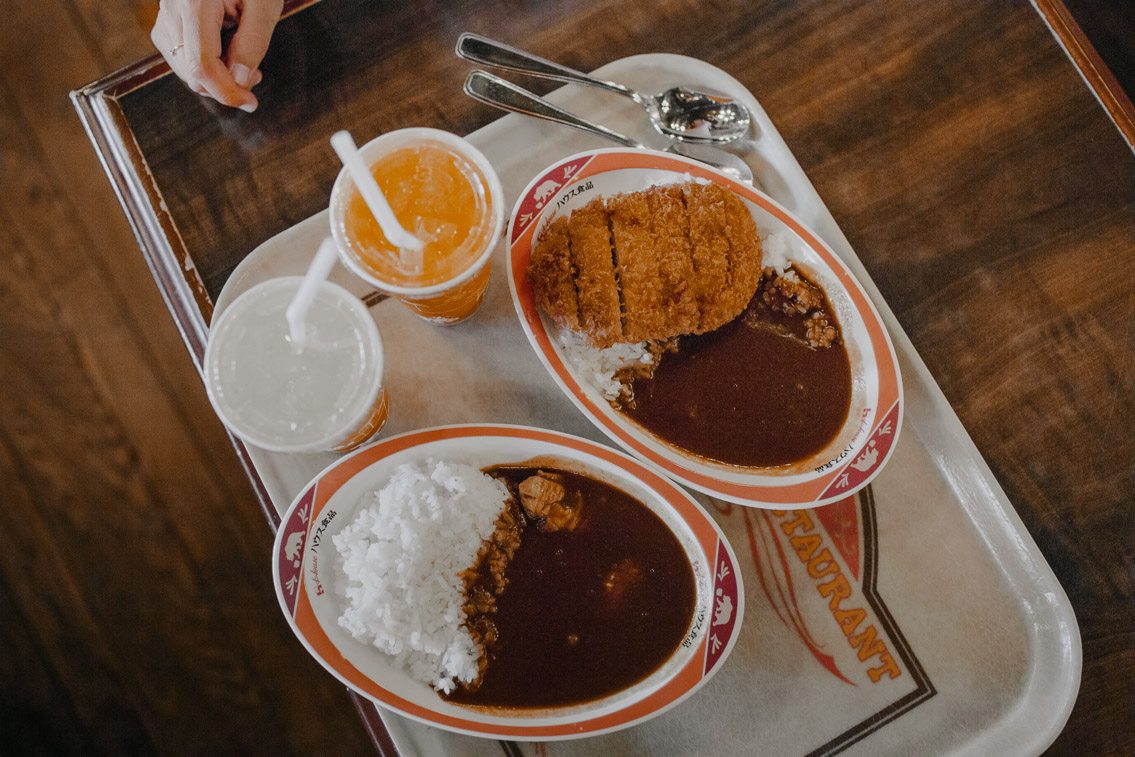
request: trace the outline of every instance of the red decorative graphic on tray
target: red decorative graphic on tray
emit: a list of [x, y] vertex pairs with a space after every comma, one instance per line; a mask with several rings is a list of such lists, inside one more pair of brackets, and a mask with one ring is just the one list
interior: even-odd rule
[[569, 184], [583, 167], [592, 159], [588, 156], [556, 166], [539, 178], [533, 185], [529, 193], [523, 200], [517, 213], [510, 244], [514, 243], [536, 219], [547, 203], [558, 191]]
[[280, 586], [290, 614], [294, 617], [299, 592], [303, 551], [308, 534], [316, 486], [312, 486], [303, 496], [289, 520], [280, 526], [285, 535], [281, 542], [280, 552], [277, 556]]
[[[863, 539], [867, 538], [854, 512], [860, 505], [854, 496], [825, 508], [787, 511], [743, 511], [754, 562], [762, 588], [780, 620], [796, 633], [816, 660], [835, 677], [853, 686], [874, 685], [902, 677], [903, 671], [894, 652], [894, 642], [860, 578], [859, 555], [863, 553]], [[857, 543], [853, 551], [839, 545], [852, 535], [848, 528], [850, 519], [854, 518]], [[832, 508], [851, 509], [850, 517], [832, 516]], [[837, 554], [846, 560], [848, 551], [856, 556], [856, 561], [842, 566]], [[837, 524], [838, 533], [832, 531], [830, 523]]]
[[718, 541], [714, 575], [714, 592], [713, 596], [704, 674], [708, 673], [721, 658], [733, 633], [736, 622], [736, 610], [738, 606], [738, 593], [736, 569], [724, 544]]
[[813, 514], [829, 534], [837, 550], [843, 557], [848, 567], [857, 581], [860, 577], [860, 557], [859, 510], [854, 496], [850, 496], [840, 501], [814, 510]]
[[[854, 685], [840, 670], [833, 656], [822, 651], [824, 644], [813, 636], [802, 613], [786, 552], [776, 530], [776, 525], [768, 511], [752, 511], [746, 508], [742, 512], [748, 533], [750, 549], [761, 586], [778, 617], [785, 625], [793, 629], [819, 663], [834, 676], [847, 683]], [[773, 511], [782, 514], [786, 511]]]
[[895, 439], [899, 408], [899, 403], [895, 402], [859, 454], [844, 467], [818, 499], [822, 499], [839, 494], [842, 491], [851, 491], [870, 476], [877, 466], [885, 460]]

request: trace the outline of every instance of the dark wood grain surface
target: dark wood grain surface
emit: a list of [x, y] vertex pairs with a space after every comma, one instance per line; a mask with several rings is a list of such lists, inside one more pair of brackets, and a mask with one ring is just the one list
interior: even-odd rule
[[[282, 21], [264, 66], [260, 110], [251, 115], [212, 106], [166, 75], [116, 98], [170, 217], [164, 229], [191, 258], [206, 295], [216, 295], [232, 267], [257, 244], [322, 208], [337, 169], [326, 136], [347, 127], [361, 140], [400, 126], [429, 125], [465, 134], [498, 116], [459, 94], [467, 66], [451, 54], [459, 32], [478, 31], [584, 70], [636, 52], [675, 52], [703, 59], [733, 74], [758, 97], [839, 223], [1065, 588], [1081, 625], [1084, 659], [1080, 698], [1052, 754], [1135, 754], [1135, 265], [1135, 156], [1034, 8], [1026, 2], [871, 3], [605, 2], [386, 3], [327, 0]], [[132, 238], [65, 93], [146, 54], [154, 2], [47, 1], [10, 4], [3, 26], [0, 125], [4, 179], [0, 187], [0, 469], [5, 487], [0, 516], [0, 739], [42, 753], [360, 753], [368, 741], [345, 695], [296, 644], [275, 606], [268, 575], [269, 530]]]
[[68, 91], [153, 52], [148, 38], [158, 2], [51, 1], [5, 4], [0, 32], [0, 420], [0, 755], [247, 754], [357, 754], [370, 752], [369, 740], [344, 690], [298, 650], [270, 589], [271, 534], [248, 481], [216, 416], [111, 188], [68, 98]]

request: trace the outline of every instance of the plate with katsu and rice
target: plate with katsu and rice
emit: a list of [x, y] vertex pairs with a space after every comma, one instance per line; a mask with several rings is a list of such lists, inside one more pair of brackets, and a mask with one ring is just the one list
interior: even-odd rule
[[698, 491], [739, 504], [777, 509], [818, 506], [843, 499], [869, 483], [890, 457], [902, 420], [902, 387], [895, 351], [876, 310], [850, 271], [818, 236], [770, 197], [699, 162], [666, 153], [613, 147], [566, 157], [537, 176], [521, 194], [510, 219], [507, 260], [510, 291], [525, 333], [551, 376], [583, 413], [623, 448]]
[[476, 736], [539, 740], [567, 739], [610, 732], [653, 718], [690, 696], [721, 668], [739, 636], [745, 595], [736, 557], [717, 525], [679, 485], [623, 452], [573, 436], [530, 427], [477, 425], [431, 428], [391, 437], [341, 458], [313, 480], [283, 516], [273, 552], [274, 583], [282, 609], [297, 636], [318, 661], [347, 686], [387, 708], [428, 724]]

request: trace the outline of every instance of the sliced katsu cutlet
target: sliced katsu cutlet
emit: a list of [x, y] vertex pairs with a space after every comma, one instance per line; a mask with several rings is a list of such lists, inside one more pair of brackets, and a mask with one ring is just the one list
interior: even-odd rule
[[611, 237], [613, 242], [619, 283], [621, 287], [625, 322], [625, 335], [628, 341], [635, 342], [656, 339], [668, 329], [667, 314], [662, 298], [662, 283], [659, 276], [659, 251], [656, 246], [649, 200], [645, 192], [618, 195], [608, 199], [606, 204], [611, 220]]
[[603, 348], [622, 342], [661, 341], [685, 334], [703, 333], [717, 329], [737, 317], [752, 299], [761, 278], [762, 252], [756, 227], [745, 201], [720, 185], [691, 183], [657, 186], [643, 191], [598, 198], [549, 225], [536, 244], [527, 270], [537, 304], [561, 325], [582, 332], [593, 346]]
[[533, 249], [527, 269], [528, 277], [533, 286], [533, 293], [536, 304], [560, 326], [575, 331], [580, 331], [578, 294], [576, 284], [577, 272], [571, 260], [569, 225], [567, 217], [559, 216], [542, 231]]
[[623, 333], [619, 290], [613, 259], [608, 213], [602, 198], [597, 198], [572, 212], [569, 221], [571, 261], [577, 273], [576, 281], [578, 293], [580, 329], [587, 335], [594, 346], [604, 348], [626, 340]]
[[723, 190], [723, 199], [725, 206], [726, 234], [730, 247], [730, 289], [737, 293], [737, 299], [745, 299], [741, 309], [747, 306], [758, 286], [762, 275], [763, 253], [760, 239], [755, 222], [744, 201], [734, 193]]
[[689, 232], [689, 221], [681, 184], [671, 184], [658, 187], [653, 191], [648, 193], [657, 253], [662, 302], [670, 329], [678, 335], [698, 331], [700, 320]]
[[687, 183], [682, 186], [689, 225], [689, 237], [694, 275], [693, 280], [699, 312], [699, 324], [695, 333], [704, 333], [720, 327], [739, 314], [748, 300], [738, 308], [729, 289], [729, 243], [726, 233], [726, 209], [721, 193], [726, 191], [714, 184]]

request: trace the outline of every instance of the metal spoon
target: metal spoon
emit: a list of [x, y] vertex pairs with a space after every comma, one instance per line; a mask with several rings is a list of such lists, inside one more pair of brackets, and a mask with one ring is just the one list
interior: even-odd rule
[[[617, 142], [633, 148], [649, 149], [647, 145], [567, 112], [517, 85], [482, 71], [474, 70], [468, 76], [464, 85], [465, 93], [479, 101], [502, 109], [573, 127]], [[740, 157], [710, 145], [690, 144], [674, 141], [664, 151], [694, 159], [718, 169], [737, 179], [751, 184], [753, 180], [752, 170]]]
[[675, 87], [657, 95], [644, 94], [613, 82], [599, 79], [501, 43], [475, 34], [465, 33], [458, 38], [456, 52], [459, 57], [473, 62], [531, 75], [593, 86], [611, 90], [630, 98], [644, 108], [656, 129], [666, 136], [689, 142], [718, 143], [734, 140], [744, 135], [749, 129], [750, 115], [745, 106], [731, 98]]

